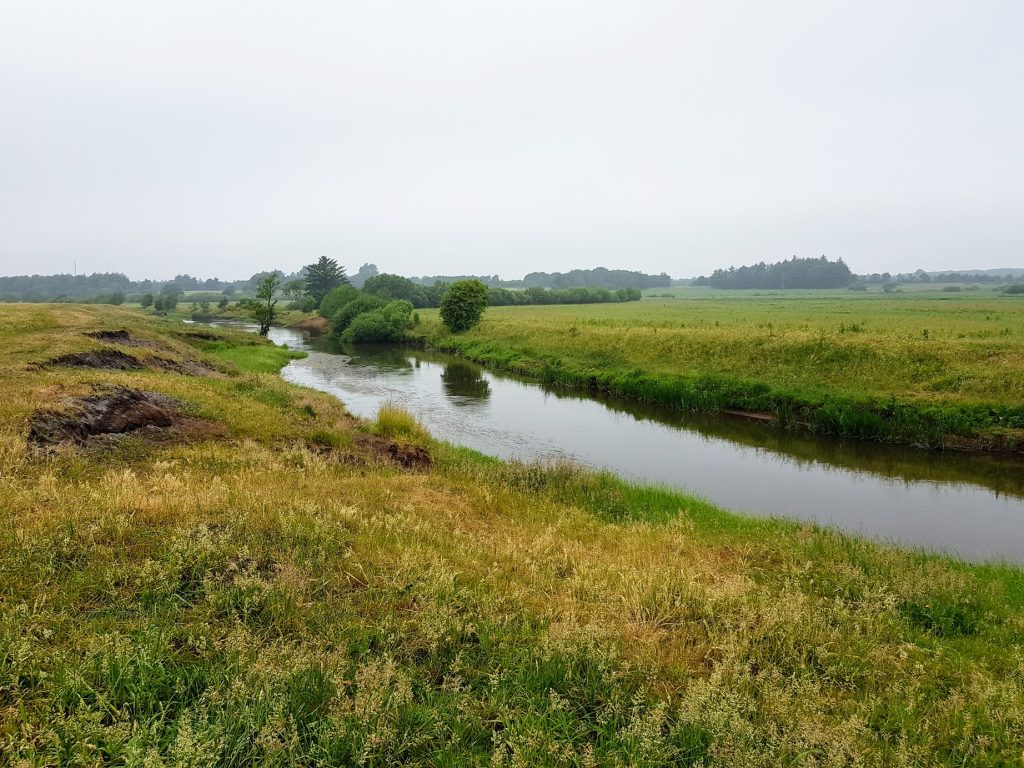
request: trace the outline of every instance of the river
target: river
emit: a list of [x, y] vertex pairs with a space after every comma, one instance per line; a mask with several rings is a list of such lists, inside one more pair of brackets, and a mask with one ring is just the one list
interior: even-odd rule
[[523, 460], [565, 458], [631, 479], [677, 488], [734, 511], [807, 520], [879, 539], [976, 560], [1004, 560], [1024, 564], [1024, 463], [1010, 457], [960, 454], [816, 436], [725, 416], [694, 415], [628, 401], [550, 389], [510, 376], [494, 373], [456, 357], [394, 346], [338, 348], [326, 339], [314, 339], [291, 329], [273, 328], [270, 340], [310, 352], [307, 358], [291, 362], [281, 373], [286, 380], [335, 395], [357, 416], [372, 418], [382, 401], [393, 400], [411, 410], [435, 437], [498, 457]]

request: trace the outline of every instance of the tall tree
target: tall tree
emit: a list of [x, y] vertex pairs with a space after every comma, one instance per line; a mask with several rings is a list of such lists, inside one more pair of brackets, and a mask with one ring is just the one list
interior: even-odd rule
[[378, 275], [379, 272], [376, 264], [370, 263], [364, 263], [359, 269], [356, 274], [352, 279], [352, 284], [358, 288], [362, 288], [367, 280]]
[[306, 293], [313, 298], [318, 307], [326, 294], [334, 288], [343, 284], [349, 284], [349, 280], [343, 267], [340, 266], [336, 260], [321, 255], [319, 261], [304, 268]]
[[276, 316], [276, 306], [278, 302], [275, 296], [280, 286], [280, 276], [276, 272], [268, 275], [261, 279], [256, 290], [256, 298], [244, 298], [239, 302], [239, 306], [253, 317], [259, 325], [259, 335], [266, 337]]

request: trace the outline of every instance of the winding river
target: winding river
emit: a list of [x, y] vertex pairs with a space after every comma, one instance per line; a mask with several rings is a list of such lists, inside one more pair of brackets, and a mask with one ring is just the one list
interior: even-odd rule
[[677, 488], [734, 511], [807, 520], [914, 547], [953, 554], [969, 560], [1003, 560], [1024, 564], [1024, 462], [1008, 457], [962, 454], [813, 436], [724, 416], [693, 415], [619, 399], [546, 389], [540, 385], [488, 371], [457, 357], [398, 347], [335, 347], [328, 339], [313, 339], [296, 331], [274, 327], [270, 340], [310, 352], [307, 358], [291, 362], [281, 373], [286, 380], [338, 396], [353, 415], [372, 417], [383, 400], [397, 401], [414, 413], [435, 437], [503, 458], [532, 459], [566, 458], [628, 478]]

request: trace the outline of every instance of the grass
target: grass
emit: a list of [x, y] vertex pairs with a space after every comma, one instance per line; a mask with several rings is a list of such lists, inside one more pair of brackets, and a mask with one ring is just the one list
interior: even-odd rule
[[[356, 421], [331, 397], [289, 385], [264, 370], [266, 354], [289, 356], [240, 333], [220, 332], [219, 342], [184, 341], [180, 325], [106, 307], [0, 306], [0, 339], [5, 387], [0, 416], [0, 756], [14, 765], [809, 765], [1018, 765], [1024, 744], [1024, 574], [1004, 565], [970, 566], [796, 523], [739, 517], [689, 497], [562, 465], [509, 464], [430, 440], [433, 468], [410, 472], [361, 447], [364, 434], [408, 436], [419, 428], [393, 405], [370, 424]], [[223, 433], [174, 443], [131, 438], [92, 449], [36, 454], [24, 442], [30, 412], [109, 383], [134, 386], [176, 397], [194, 416], [220, 422]], [[125, 328], [180, 355], [219, 365], [224, 376], [197, 378], [162, 371], [114, 372], [36, 367], [55, 353], [92, 348], [82, 331]]]
[[420, 443], [426, 442], [429, 436], [423, 426], [405, 408], [393, 401], [385, 401], [379, 406], [372, 428], [374, 433], [390, 439]]
[[685, 410], [712, 412], [732, 409], [772, 413], [781, 424], [807, 426], [826, 434], [970, 449], [1019, 449], [1024, 440], [1024, 302], [1012, 296], [923, 292], [886, 296], [848, 292], [719, 292], [675, 288], [680, 297], [617, 305], [490, 308], [479, 328], [460, 335], [447, 334], [434, 313], [423, 310], [420, 334], [430, 346], [555, 385], [603, 391]]

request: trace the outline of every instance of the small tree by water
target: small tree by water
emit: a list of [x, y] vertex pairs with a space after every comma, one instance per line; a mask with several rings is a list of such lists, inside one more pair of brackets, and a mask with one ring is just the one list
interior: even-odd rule
[[274, 297], [280, 286], [280, 275], [276, 272], [263, 277], [258, 283], [255, 298], [246, 298], [239, 301], [239, 306], [253, 317], [259, 325], [259, 335], [266, 337], [276, 316], [276, 305], [279, 301]]
[[486, 285], [478, 280], [462, 280], [451, 284], [447, 289], [442, 297], [440, 310], [442, 320], [447, 328], [454, 333], [462, 332], [476, 326], [480, 322], [482, 315], [488, 304], [488, 290]]

